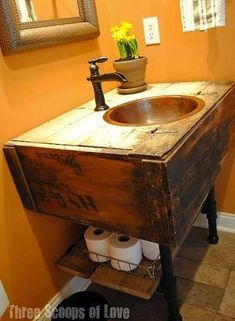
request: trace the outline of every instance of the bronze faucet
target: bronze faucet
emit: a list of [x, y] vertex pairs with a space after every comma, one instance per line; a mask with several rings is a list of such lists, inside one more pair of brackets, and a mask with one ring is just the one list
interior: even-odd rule
[[106, 57], [99, 57], [101, 58], [93, 59], [88, 62], [90, 65], [89, 69], [90, 69], [90, 75], [91, 76], [86, 79], [91, 82], [93, 86], [95, 97], [96, 106], [94, 110], [97, 111], [102, 111], [108, 109], [109, 107], [105, 102], [105, 100], [103, 92], [101, 83], [105, 81], [118, 81], [124, 83], [128, 82], [124, 75], [118, 72], [109, 73], [101, 74], [100, 76], [99, 70], [99, 66], [98, 68], [97, 63], [102, 63], [108, 60], [108, 58]]

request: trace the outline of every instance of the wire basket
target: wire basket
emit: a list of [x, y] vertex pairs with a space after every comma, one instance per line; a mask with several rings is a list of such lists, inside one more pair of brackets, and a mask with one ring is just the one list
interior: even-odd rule
[[[111, 260], [113, 260], [117, 262], [118, 268], [118, 270], [128, 273], [143, 277], [150, 279], [154, 279], [157, 277], [157, 273], [159, 270], [161, 265], [160, 262], [160, 255], [158, 256], [156, 260], [153, 261], [146, 258], [143, 258], [140, 264], [131, 263], [126, 261], [111, 257], [112, 256], [106, 256], [95, 252], [89, 251], [86, 249], [83, 250], [83, 255], [89, 256], [90, 254], [95, 256], [97, 260], [97, 261], [100, 265], [108, 267], [113, 268], [111, 264]], [[129, 267], [130, 268], [124, 269], [121, 267], [125, 264], [125, 267]], [[102, 262], [102, 258], [106, 259], [107, 261], [106, 262]]]

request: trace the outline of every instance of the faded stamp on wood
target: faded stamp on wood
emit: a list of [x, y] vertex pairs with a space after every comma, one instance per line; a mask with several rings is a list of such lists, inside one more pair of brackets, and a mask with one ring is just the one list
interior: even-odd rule
[[[137, 237], [146, 239], [152, 238], [151, 234], [152, 228], [151, 211], [151, 207], [149, 203], [145, 183], [145, 177], [141, 160], [135, 160], [131, 161], [106, 159], [102, 157], [90, 156], [69, 151], [40, 148], [16, 147], [17, 153], [38, 212], [59, 216], [77, 221], [84, 224], [98, 226]], [[163, 236], [167, 239], [165, 228], [166, 224], [163, 216], [162, 223], [155, 227], [158, 237]]]

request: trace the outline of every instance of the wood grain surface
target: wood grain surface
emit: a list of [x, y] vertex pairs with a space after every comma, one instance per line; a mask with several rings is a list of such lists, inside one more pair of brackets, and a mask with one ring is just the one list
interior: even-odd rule
[[[99, 284], [108, 287], [145, 299], [150, 299], [160, 282], [161, 272], [161, 268], [160, 261], [157, 262], [155, 270], [156, 274], [154, 279], [149, 278], [149, 275], [141, 267], [141, 272], [131, 273], [114, 269], [107, 263], [103, 265], [91, 261], [87, 253], [84, 241], [81, 240], [58, 261], [57, 266], [60, 269], [73, 275], [80, 276], [86, 278], [90, 278], [93, 283]], [[140, 266], [151, 266], [151, 260], [143, 259]]]

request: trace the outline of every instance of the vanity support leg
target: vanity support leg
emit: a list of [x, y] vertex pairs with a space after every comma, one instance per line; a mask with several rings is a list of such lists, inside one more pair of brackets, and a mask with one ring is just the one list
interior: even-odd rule
[[182, 318], [180, 314], [179, 303], [176, 281], [176, 277], [174, 276], [172, 258], [172, 253], [171, 248], [170, 246], [166, 246], [159, 244], [161, 260], [162, 272], [162, 284], [164, 291], [165, 296], [168, 303], [169, 311], [169, 321], [182, 321]]
[[217, 212], [215, 196], [215, 190], [213, 185], [203, 205], [202, 209], [202, 213], [207, 214], [208, 224], [209, 234], [208, 239], [211, 244], [217, 244], [219, 239], [217, 231], [217, 222], [216, 224], [217, 216]]

